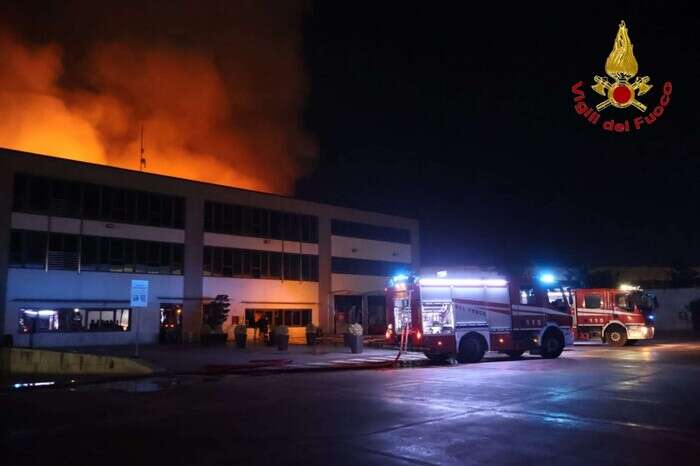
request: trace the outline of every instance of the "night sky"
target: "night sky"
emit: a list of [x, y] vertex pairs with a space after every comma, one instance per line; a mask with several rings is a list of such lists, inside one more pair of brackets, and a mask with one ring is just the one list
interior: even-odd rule
[[[412, 217], [421, 221], [422, 264], [642, 265], [700, 264], [700, 187], [700, 158], [696, 125], [700, 113], [698, 35], [700, 20], [692, 5], [633, 1], [537, 4], [500, 2], [416, 2], [272, 2], [177, 1], [96, 3], [87, 1], [6, 1], [0, 2], [0, 24], [31, 44], [59, 43], [63, 48], [64, 71], [57, 83], [50, 83], [67, 103], [75, 90], [100, 97], [106, 83], [91, 79], [91, 69], [81, 65], [98, 42], [116, 40], [137, 48], [166, 47], [192, 52], [220, 70], [224, 89], [234, 96], [231, 107], [247, 104], [244, 113], [233, 113], [195, 143], [207, 139], [220, 128], [234, 135], [248, 134], [253, 174], [280, 168], [279, 152], [293, 159], [285, 179], [296, 179], [296, 196], [312, 200]], [[612, 134], [576, 115], [571, 85], [583, 80], [587, 103], [594, 105], [603, 99], [590, 89], [594, 75], [602, 75], [620, 20], [626, 20], [641, 76], [649, 75], [654, 88], [639, 99], [653, 109], [658, 103], [665, 80], [673, 83], [671, 102], [658, 122], [628, 134]], [[120, 96], [133, 121], [160, 110]], [[640, 114], [637, 110], [609, 108], [601, 112], [601, 119], [630, 119]], [[307, 135], [316, 149], [315, 157], [303, 154]], [[183, 150], [216, 151], [218, 146], [200, 148], [187, 145]]]
[[[623, 265], [700, 263], [700, 187], [700, 158], [696, 126], [698, 119], [698, 17], [690, 6], [662, 4], [650, 6], [643, 2], [578, 2], [575, 7], [535, 7], [530, 1], [515, 7], [509, 2], [493, 2], [492, 9], [474, 8], [472, 3], [394, 2], [351, 3], [317, 2], [304, 26], [305, 50], [311, 89], [306, 122], [319, 141], [320, 161], [315, 173], [297, 184], [300, 197], [419, 218], [420, 222], [423, 264], [538, 264]], [[674, 83], [670, 106], [654, 125], [626, 134], [611, 134], [591, 125], [574, 112], [571, 85], [583, 79], [586, 101], [594, 105], [603, 99], [590, 89], [594, 75], [605, 76], [604, 62], [610, 53], [620, 20], [626, 20], [641, 76], [649, 75], [654, 88], [639, 99], [653, 109], [658, 103], [664, 81]], [[638, 109], [609, 109], [602, 111], [601, 119], [638, 117]]]

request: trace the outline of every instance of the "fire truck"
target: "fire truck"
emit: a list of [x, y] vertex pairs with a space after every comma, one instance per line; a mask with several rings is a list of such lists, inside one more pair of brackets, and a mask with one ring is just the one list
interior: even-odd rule
[[597, 288], [591, 289], [577, 289], [571, 290], [569, 300], [572, 309], [574, 334], [577, 341], [600, 340], [613, 346], [628, 346], [636, 344], [638, 340], [650, 339], [654, 338], [654, 310], [659, 306], [654, 296], [636, 287], [623, 286], [618, 289]]
[[520, 357], [525, 351], [547, 358], [557, 358], [566, 346], [573, 344], [572, 317], [564, 292], [559, 298], [540, 283], [530, 284], [498, 277], [482, 278], [421, 278], [411, 275], [400, 275], [393, 278], [386, 289], [387, 305], [387, 329], [385, 337], [389, 344], [404, 345], [424, 352], [428, 358], [436, 362], [449, 360], [464, 363], [479, 362], [487, 351], [499, 352], [514, 358]]

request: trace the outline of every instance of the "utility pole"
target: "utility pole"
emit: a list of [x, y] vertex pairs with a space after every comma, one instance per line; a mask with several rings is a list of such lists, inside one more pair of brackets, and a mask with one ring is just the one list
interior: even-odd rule
[[139, 170], [143, 172], [146, 166], [146, 162], [144, 144], [144, 127], [142, 123], [141, 127], [140, 144], [140, 153]]

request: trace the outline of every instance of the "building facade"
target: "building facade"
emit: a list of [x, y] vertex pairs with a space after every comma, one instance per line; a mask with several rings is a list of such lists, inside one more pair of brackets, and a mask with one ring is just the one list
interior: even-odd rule
[[[0, 325], [5, 335], [12, 335], [15, 346], [58, 346], [151, 343], [175, 334], [178, 340], [197, 341], [202, 327], [202, 305], [225, 293], [232, 304], [224, 330], [230, 333], [233, 325], [240, 322], [250, 326], [263, 315], [272, 325], [290, 325], [292, 342], [303, 337], [303, 327], [309, 322], [319, 325], [325, 333], [341, 333], [349, 322], [361, 322], [369, 334], [384, 332], [384, 287], [389, 275], [419, 267], [419, 228], [416, 220], [304, 201], [292, 198], [9, 150], [0, 148], [0, 298]], [[148, 281], [145, 307], [132, 307], [133, 280]]]

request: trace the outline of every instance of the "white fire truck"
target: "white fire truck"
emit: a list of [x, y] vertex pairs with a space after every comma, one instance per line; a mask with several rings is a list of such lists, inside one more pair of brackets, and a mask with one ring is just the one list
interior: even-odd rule
[[544, 287], [539, 284], [528, 284], [502, 278], [421, 278], [409, 275], [393, 277], [386, 290], [388, 327], [385, 337], [389, 343], [398, 345], [404, 343], [416, 350], [421, 350], [433, 361], [455, 360], [459, 362], [479, 362], [487, 351], [500, 352], [514, 358], [519, 357], [526, 351], [548, 358], [557, 358], [566, 346], [573, 344], [572, 319], [566, 296], [555, 297]]

